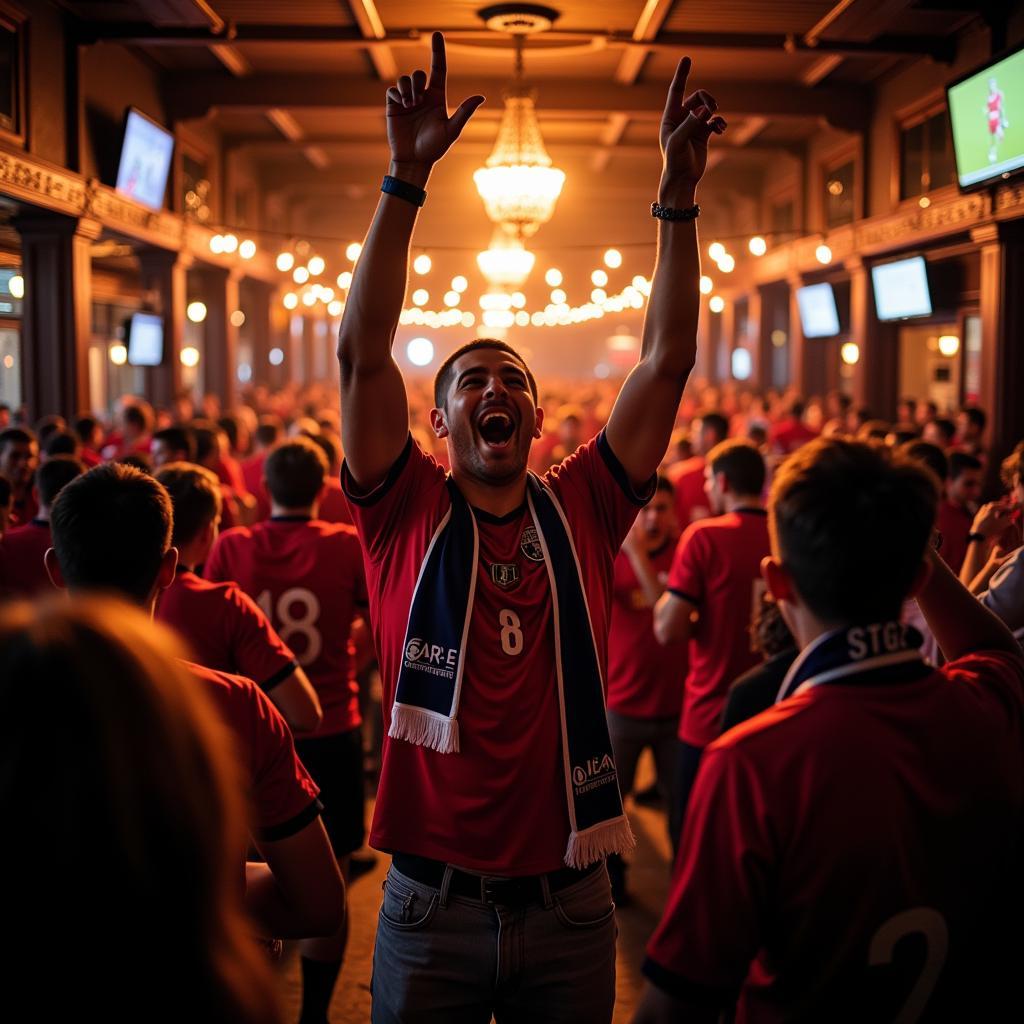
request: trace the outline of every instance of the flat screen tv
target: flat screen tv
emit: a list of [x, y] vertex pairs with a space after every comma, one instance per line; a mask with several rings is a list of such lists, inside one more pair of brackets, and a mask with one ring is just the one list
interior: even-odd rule
[[933, 313], [925, 261], [923, 257], [917, 256], [911, 258], [873, 266], [871, 271], [876, 311], [879, 320], [889, 321], [928, 316]]
[[162, 209], [174, 144], [173, 135], [154, 121], [134, 108], [129, 108], [126, 116], [124, 138], [121, 151], [116, 187], [118, 192], [155, 210]]
[[980, 69], [946, 86], [958, 180], [962, 189], [978, 187], [1009, 176], [1024, 169], [1024, 48], [993, 60]]
[[163, 342], [164, 326], [162, 317], [153, 313], [137, 312], [128, 320], [126, 330], [127, 336], [128, 364], [135, 366], [157, 366], [163, 362]]
[[796, 293], [803, 335], [807, 338], [830, 337], [840, 333], [840, 322], [833, 287], [828, 283], [819, 283], [798, 288]]

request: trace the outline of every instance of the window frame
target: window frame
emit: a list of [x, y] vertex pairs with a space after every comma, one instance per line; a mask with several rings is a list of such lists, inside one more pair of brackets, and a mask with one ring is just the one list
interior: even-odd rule
[[891, 205], [893, 210], [910, 206], [918, 206], [923, 196], [932, 199], [937, 195], [959, 193], [955, 181], [938, 186], [934, 186], [913, 196], [902, 197], [903, 165], [903, 138], [905, 133], [939, 115], [944, 118], [947, 133], [950, 129], [945, 88], [939, 87], [911, 104], [896, 111], [893, 121], [893, 157], [890, 181]]
[[28, 105], [27, 100], [28, 78], [27, 72], [29, 19], [27, 13], [7, 3], [0, 0], [0, 25], [14, 33], [16, 38], [16, 54], [17, 66], [13, 79], [13, 84], [16, 90], [13, 107], [13, 124], [5, 124], [6, 116], [0, 113], [0, 139], [22, 147], [26, 147], [28, 134], [27, 117]]

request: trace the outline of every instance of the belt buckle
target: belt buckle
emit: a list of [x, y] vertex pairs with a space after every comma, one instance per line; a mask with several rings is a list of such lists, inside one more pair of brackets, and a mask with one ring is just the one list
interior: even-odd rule
[[503, 894], [502, 889], [509, 881], [505, 879], [484, 877], [481, 882], [481, 892], [483, 902], [494, 905], [503, 903], [507, 901], [502, 899]]

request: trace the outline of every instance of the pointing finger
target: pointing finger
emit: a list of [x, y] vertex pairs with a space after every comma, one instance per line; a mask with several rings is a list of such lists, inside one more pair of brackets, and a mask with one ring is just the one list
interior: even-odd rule
[[429, 89], [444, 89], [446, 85], [446, 79], [447, 69], [445, 43], [443, 34], [439, 32], [433, 32], [431, 40], [431, 63], [429, 81]]
[[686, 84], [691, 65], [690, 57], [685, 57], [680, 60], [676, 70], [667, 95], [663, 118], [674, 122], [678, 121], [682, 112], [683, 98], [685, 94]]

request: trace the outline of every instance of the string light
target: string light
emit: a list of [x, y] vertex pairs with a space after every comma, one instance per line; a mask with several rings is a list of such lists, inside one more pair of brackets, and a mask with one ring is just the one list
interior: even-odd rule
[[406, 349], [406, 353], [409, 360], [413, 365], [421, 367], [429, 365], [432, 361], [434, 357], [434, 348], [433, 344], [429, 339], [422, 337], [418, 337], [410, 340]]
[[197, 324], [203, 322], [207, 316], [207, 307], [202, 301], [194, 301], [189, 303], [186, 309], [186, 316], [192, 322]]
[[719, 259], [718, 264], [719, 269], [724, 273], [731, 273], [735, 268], [735, 259], [731, 254], [726, 253]]
[[293, 310], [298, 306], [298, 296], [293, 292], [287, 292], [283, 298], [283, 304], [286, 309]]
[[721, 243], [716, 241], [711, 244], [708, 249], [708, 255], [713, 261], [718, 262], [726, 253], [725, 246]]
[[341, 315], [344, 309], [344, 303], [336, 299], [328, 303], [328, 313], [333, 317], [337, 317]]
[[186, 346], [181, 351], [179, 355], [180, 362], [186, 367], [192, 368], [198, 365], [200, 358], [200, 353], [194, 346]]
[[225, 252], [224, 241], [224, 236], [218, 233], [213, 235], [210, 239], [208, 244], [211, 252], [215, 254], [221, 254]]
[[336, 282], [339, 288], [346, 290], [350, 288], [353, 276], [350, 271], [344, 271], [338, 275]]
[[750, 253], [756, 257], [763, 256], [767, 250], [767, 244], [765, 239], [760, 236], [754, 236], [749, 241], [748, 246]]
[[415, 305], [420, 306], [424, 306], [429, 300], [429, 292], [425, 289], [416, 289], [412, 294], [412, 299]]
[[249, 260], [255, 256], [257, 249], [256, 243], [251, 239], [244, 239], [239, 246], [239, 255], [242, 259]]
[[302, 303], [308, 307], [312, 307], [317, 301], [317, 293], [311, 290], [303, 293], [302, 298]]
[[282, 251], [276, 258], [275, 264], [278, 270], [282, 272], [288, 272], [293, 268], [295, 260], [293, 253], [286, 251]]
[[702, 275], [699, 284], [699, 289], [701, 294], [708, 295], [713, 291], [713, 281], [708, 275]]
[[244, 325], [246, 318], [244, 313], [241, 309], [237, 309], [232, 312], [230, 319], [232, 326], [239, 328]]
[[622, 264], [622, 256], [620, 251], [611, 247], [604, 253], [604, 264], [610, 269], [618, 269]]
[[461, 299], [461, 294], [453, 289], [447, 292], [444, 297], [445, 304], [450, 307], [457, 307]]
[[361, 254], [362, 246], [360, 243], [354, 242], [348, 245], [345, 251], [346, 258], [351, 262], [356, 262]]
[[326, 263], [322, 256], [317, 255], [310, 258], [307, 264], [307, 268], [310, 275], [315, 276], [322, 274], [326, 267]]
[[420, 254], [413, 260], [413, 269], [415, 273], [422, 276], [430, 272], [432, 265], [432, 261], [430, 256], [426, 254]]
[[815, 256], [819, 263], [826, 265], [830, 263], [832, 259], [832, 251], [828, 245], [824, 243], [820, 243], [815, 250]]
[[608, 283], [608, 274], [603, 270], [597, 269], [592, 272], [591, 279], [593, 285], [599, 288], [605, 287]]
[[938, 338], [938, 349], [941, 355], [948, 358], [952, 358], [958, 353], [960, 346], [960, 340], [958, 336], [954, 335], [943, 335]]
[[451, 280], [451, 289], [460, 294], [466, 291], [468, 287], [468, 281], [466, 277], [461, 275], [458, 275]]
[[567, 298], [566, 292], [560, 288], [556, 288], [551, 291], [550, 296], [551, 302], [556, 305], [558, 304], [565, 303]]
[[846, 342], [841, 347], [840, 353], [842, 361], [847, 365], [852, 366], [858, 363], [860, 356], [860, 349], [856, 342]]
[[725, 300], [721, 296], [715, 295], [709, 301], [709, 309], [714, 313], [721, 313], [725, 307]]
[[297, 266], [293, 271], [292, 276], [295, 283], [300, 284], [305, 284], [309, 279], [310, 273], [307, 267], [303, 266]]
[[12, 297], [16, 299], [23, 299], [25, 292], [25, 282], [23, 276], [19, 274], [15, 274], [10, 279], [8, 283], [8, 289]]
[[128, 354], [127, 349], [123, 344], [115, 343], [110, 346], [108, 350], [108, 355], [111, 362], [115, 365], [119, 366], [124, 365], [127, 361]]
[[561, 271], [556, 268], [549, 268], [545, 274], [545, 282], [549, 287], [556, 288], [562, 284], [563, 278]]

